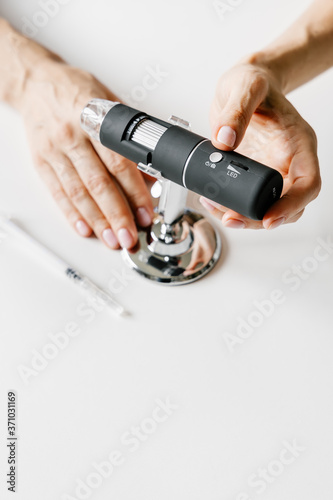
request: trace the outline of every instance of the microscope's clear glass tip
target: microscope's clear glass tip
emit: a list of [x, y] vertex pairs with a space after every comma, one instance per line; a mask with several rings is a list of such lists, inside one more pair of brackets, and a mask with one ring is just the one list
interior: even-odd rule
[[113, 107], [120, 103], [107, 100], [94, 98], [86, 105], [81, 114], [81, 125], [82, 129], [88, 133], [94, 140], [100, 141], [100, 128], [103, 121], [106, 115]]

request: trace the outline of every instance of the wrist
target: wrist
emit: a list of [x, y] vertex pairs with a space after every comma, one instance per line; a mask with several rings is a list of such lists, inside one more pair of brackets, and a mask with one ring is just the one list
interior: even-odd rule
[[6, 20], [0, 18], [0, 64], [3, 69], [0, 69], [0, 100], [7, 102], [16, 108], [19, 108], [22, 100], [24, 100], [27, 83], [38, 67], [48, 61], [60, 61], [60, 58], [45, 48], [14, 30]]
[[316, 27], [311, 26], [310, 21], [305, 19], [303, 22], [291, 27], [276, 40], [263, 49], [249, 56], [250, 62], [255, 65], [264, 69], [275, 79], [284, 95], [296, 88], [302, 85], [330, 67], [333, 53], [333, 43], [329, 42], [330, 35], [324, 30], [324, 34]]
[[272, 85], [283, 94], [287, 93], [289, 84], [286, 69], [283, 64], [280, 56], [276, 53], [269, 51], [270, 52], [262, 51], [258, 51], [247, 56], [242, 62], [250, 65], [255, 68], [262, 73], [264, 73]]

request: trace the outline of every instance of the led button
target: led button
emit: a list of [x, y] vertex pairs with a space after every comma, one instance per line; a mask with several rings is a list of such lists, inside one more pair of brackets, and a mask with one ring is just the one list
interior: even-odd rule
[[223, 157], [222, 153], [217, 152], [213, 152], [210, 156], [209, 159], [212, 163], [216, 163], [221, 161], [223, 158]]

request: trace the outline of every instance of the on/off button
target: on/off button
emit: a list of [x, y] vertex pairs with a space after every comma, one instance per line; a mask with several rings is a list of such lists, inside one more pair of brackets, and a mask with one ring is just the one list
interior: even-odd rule
[[213, 152], [209, 157], [210, 162], [215, 163], [216, 163], [220, 162], [223, 158], [223, 157], [222, 153], [218, 152]]

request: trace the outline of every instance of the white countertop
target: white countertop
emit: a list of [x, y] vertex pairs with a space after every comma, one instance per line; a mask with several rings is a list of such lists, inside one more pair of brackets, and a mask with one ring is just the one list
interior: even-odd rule
[[[333, 492], [333, 398], [332, 327], [333, 251], [328, 243], [333, 240], [332, 97], [333, 71], [328, 72], [289, 96], [291, 100], [318, 135], [323, 184], [319, 198], [308, 207], [300, 222], [270, 232], [221, 230], [224, 245], [223, 256], [216, 268], [204, 279], [188, 286], [171, 288], [149, 282], [127, 270], [119, 252], [111, 252], [95, 239], [83, 240], [72, 231], [35, 173], [20, 116], [6, 105], [0, 104], [0, 210], [16, 218], [22, 227], [100, 285], [117, 291], [117, 298], [132, 314], [131, 318], [117, 318], [105, 310], [94, 311], [77, 290], [10, 238], [0, 238], [0, 301], [1, 307], [0, 394], [0, 498], [13, 498], [3, 478], [8, 471], [6, 440], [7, 391], [16, 390], [18, 427], [17, 431], [18, 473], [16, 500], [55, 500], [80, 498], [126, 500], [284, 500], [331, 500]], [[260, 0], [228, 3], [238, 6], [219, 19], [212, 2], [184, 0], [161, 2], [151, 0], [105, 1], [71, 0], [36, 33], [35, 39], [62, 55], [71, 64], [86, 68], [124, 98], [140, 85], [148, 67], [159, 67], [169, 75], [137, 105], [165, 120], [171, 113], [190, 120], [195, 131], [209, 136], [208, 110], [218, 76], [246, 53], [263, 46], [303, 11], [303, 0], [270, 3]], [[2, 0], [0, 11], [19, 29], [42, 9], [37, 1], [14, 2]], [[56, 334], [66, 331], [67, 346], [48, 353], [55, 356], [42, 364], [24, 382], [18, 371], [32, 366], [36, 352], [43, 353]], [[93, 464], [114, 460], [114, 469], [103, 467], [104, 479]], [[75, 491], [79, 480], [90, 483], [90, 489]], [[294, 266], [301, 266], [303, 277], [297, 279]], [[140, 436], [134, 437], [136, 426], [141, 426]], [[239, 339], [232, 350], [229, 339]], [[259, 310], [266, 305], [266, 317]]]

